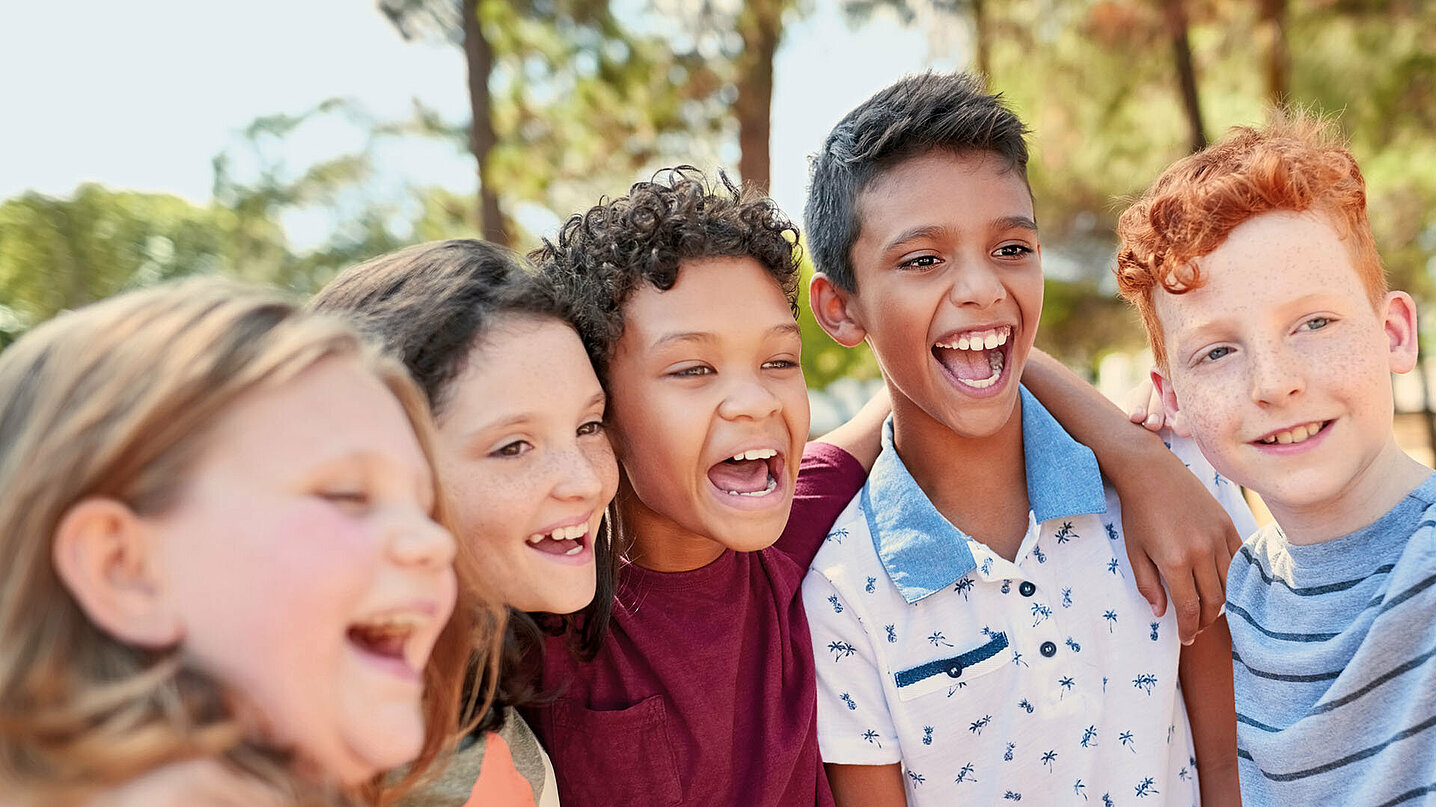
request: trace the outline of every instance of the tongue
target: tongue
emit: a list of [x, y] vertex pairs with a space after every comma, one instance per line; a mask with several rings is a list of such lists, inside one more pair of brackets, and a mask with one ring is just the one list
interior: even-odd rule
[[563, 539], [559, 540], [550, 538], [546, 538], [535, 544], [529, 544], [534, 550], [548, 554], [563, 555], [568, 554], [574, 547], [582, 545], [578, 540]]
[[939, 361], [957, 378], [969, 381], [981, 381], [989, 378], [994, 374], [992, 354], [999, 353], [1000, 349], [983, 350], [979, 351], [938, 348], [934, 351]]
[[403, 635], [368, 631], [361, 628], [350, 628], [349, 637], [351, 641], [365, 651], [374, 655], [396, 658], [402, 658], [404, 639]]
[[724, 461], [710, 468], [708, 475], [711, 482], [719, 489], [726, 492], [757, 492], [767, 489], [769, 475], [767, 462], [762, 460], [742, 460], [738, 461]]

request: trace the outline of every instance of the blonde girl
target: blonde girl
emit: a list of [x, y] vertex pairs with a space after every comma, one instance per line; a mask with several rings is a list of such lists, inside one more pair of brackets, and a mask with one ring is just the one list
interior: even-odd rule
[[462, 680], [472, 652], [481, 669], [494, 664], [503, 615], [482, 597], [466, 557], [441, 525], [443, 501], [430, 467], [431, 428], [422, 397], [398, 365], [371, 352], [343, 323], [300, 313], [282, 299], [207, 280], [132, 293], [56, 317], [0, 354], [0, 688], [0, 805], [41, 805], [364, 803], [378, 801], [382, 772], [412, 761], [411, 779], [438, 757], [460, 716]]

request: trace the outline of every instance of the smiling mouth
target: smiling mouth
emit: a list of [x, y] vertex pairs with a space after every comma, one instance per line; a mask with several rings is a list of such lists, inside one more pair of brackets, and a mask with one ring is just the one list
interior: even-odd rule
[[418, 613], [394, 613], [351, 625], [346, 632], [346, 639], [361, 653], [410, 669], [406, 655], [406, 647], [411, 637], [426, 622]]
[[932, 348], [933, 355], [952, 377], [965, 386], [975, 389], [986, 389], [993, 386], [1001, 379], [1007, 358], [1007, 346], [1012, 334], [1012, 327], [1004, 325], [983, 330], [967, 332], [949, 341], [936, 343]]
[[732, 496], [757, 498], [769, 495], [777, 489], [782, 465], [782, 457], [774, 449], [758, 449], [741, 452], [712, 466], [707, 473], [709, 480], [719, 491]]
[[1264, 445], [1280, 445], [1299, 444], [1304, 442], [1322, 431], [1332, 421], [1318, 421], [1296, 426], [1290, 429], [1274, 432], [1258, 439], [1254, 442]]
[[556, 528], [546, 533], [536, 533], [527, 537], [526, 541], [529, 547], [544, 554], [571, 556], [579, 554], [585, 547], [589, 531], [586, 523]]

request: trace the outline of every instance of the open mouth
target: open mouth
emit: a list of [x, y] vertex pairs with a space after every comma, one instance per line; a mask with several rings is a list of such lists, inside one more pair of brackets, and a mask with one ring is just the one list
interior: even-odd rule
[[983, 330], [966, 332], [956, 337], [938, 342], [932, 347], [932, 353], [937, 360], [958, 383], [975, 390], [983, 390], [995, 385], [1001, 380], [1007, 361], [1012, 327], [1004, 325]]
[[350, 625], [346, 632], [347, 641], [360, 653], [382, 663], [386, 667], [406, 677], [416, 676], [417, 672], [409, 663], [406, 652], [410, 639], [426, 622], [420, 614], [409, 612], [395, 612]]
[[580, 554], [589, 542], [589, 529], [586, 521], [579, 524], [555, 528], [549, 532], [531, 534], [526, 540], [529, 547], [545, 554], [571, 556]]
[[777, 489], [783, 466], [782, 456], [775, 449], [754, 449], [741, 452], [712, 466], [708, 471], [708, 479], [718, 490], [730, 496], [756, 498], [767, 496]]
[[1300, 444], [1314, 437], [1328, 426], [1332, 421], [1317, 421], [1296, 426], [1290, 429], [1274, 432], [1260, 438], [1254, 442], [1264, 445], [1283, 445]]

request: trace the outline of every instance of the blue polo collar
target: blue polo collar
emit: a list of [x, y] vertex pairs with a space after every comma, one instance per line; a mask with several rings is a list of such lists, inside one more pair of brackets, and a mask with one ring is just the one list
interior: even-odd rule
[[[889, 576], [905, 600], [911, 604], [949, 586], [976, 568], [968, 536], [941, 516], [906, 468], [893, 445], [893, 422], [890, 416], [883, 426], [882, 448], [860, 496], [875, 548]], [[1029, 503], [1036, 522], [1105, 512], [1105, 496], [1098, 464], [1092, 451], [1074, 440], [1023, 386], [1020, 391], [1023, 442]]]

